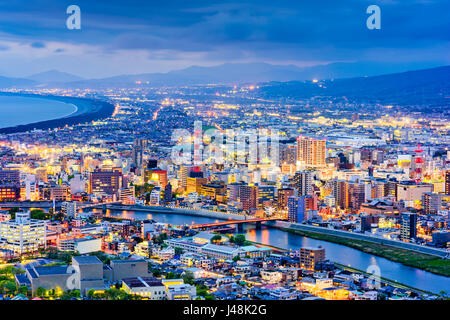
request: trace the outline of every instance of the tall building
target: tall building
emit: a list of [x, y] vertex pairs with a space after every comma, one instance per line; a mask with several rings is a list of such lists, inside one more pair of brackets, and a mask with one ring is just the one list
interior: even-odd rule
[[349, 196], [349, 207], [350, 207], [354, 210], [359, 210], [361, 206], [365, 201], [365, 184], [363, 183], [350, 183], [348, 184]]
[[283, 189], [278, 189], [277, 199], [278, 209], [283, 210], [287, 208], [288, 202], [289, 197], [291, 197], [295, 195], [294, 189], [290, 188], [281, 188]]
[[122, 186], [122, 173], [115, 171], [95, 171], [90, 173], [89, 180], [89, 193], [94, 194], [99, 194], [103, 193], [109, 195], [115, 195], [119, 190]]
[[305, 220], [306, 212], [306, 207], [305, 198], [303, 197], [292, 196], [288, 198], [288, 218], [289, 222], [296, 223], [301, 223]]
[[336, 200], [336, 206], [340, 207], [342, 209], [347, 209], [349, 206], [349, 197], [348, 186], [348, 182], [344, 180], [334, 180], [333, 183], [333, 195]]
[[406, 212], [401, 214], [401, 223], [400, 240], [408, 242], [412, 239], [416, 238], [417, 232], [417, 214], [415, 213], [410, 212]]
[[316, 264], [325, 260], [325, 249], [323, 248], [319, 248], [305, 247], [300, 249], [300, 268], [311, 271], [314, 271], [315, 269]]
[[322, 139], [318, 140], [312, 138], [300, 136], [297, 140], [297, 160], [304, 164], [305, 166], [314, 167], [322, 167], [326, 165], [326, 140]]
[[312, 184], [312, 176], [311, 172], [307, 171], [304, 171], [295, 173], [293, 178], [294, 186], [297, 191], [297, 196], [305, 196], [311, 194]]
[[446, 195], [450, 195], [450, 170], [447, 170], [445, 174], [445, 193]]
[[5, 248], [14, 251], [15, 254], [21, 254], [29, 252], [36, 252], [40, 248], [46, 247], [46, 220], [36, 220], [30, 218], [30, 212], [17, 212], [15, 219], [0, 222], [0, 237], [6, 244]]
[[433, 193], [423, 193], [422, 198], [422, 207], [424, 211], [424, 213], [429, 214], [435, 214], [441, 209], [442, 205], [442, 196], [441, 194]]
[[147, 140], [143, 139], [135, 139], [133, 144], [132, 155], [132, 163], [133, 165], [136, 169], [139, 175], [142, 173], [143, 165], [143, 154], [144, 150], [147, 146]]
[[172, 186], [169, 182], [164, 188], [164, 202], [167, 203], [171, 202], [172, 200]]
[[247, 210], [258, 207], [257, 206], [257, 187], [255, 186], [242, 185], [239, 189], [239, 194], [238, 201], [242, 203], [243, 207], [243, 210]]

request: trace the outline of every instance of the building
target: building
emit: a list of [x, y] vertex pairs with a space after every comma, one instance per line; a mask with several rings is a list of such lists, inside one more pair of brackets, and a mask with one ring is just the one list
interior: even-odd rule
[[319, 248], [305, 247], [300, 249], [300, 267], [307, 270], [314, 271], [315, 269], [316, 264], [325, 260], [325, 249], [323, 248]]
[[117, 171], [95, 171], [90, 173], [89, 180], [89, 193], [94, 194], [99, 194], [116, 195], [122, 186], [122, 174]]
[[19, 185], [7, 184], [3, 184], [5, 185], [0, 185], [0, 201], [16, 201], [20, 199], [21, 193], [20, 187]]
[[303, 164], [308, 167], [324, 167], [326, 164], [326, 140], [317, 140], [312, 138], [300, 136], [297, 140], [297, 161]]
[[334, 180], [333, 183], [333, 195], [336, 200], [336, 206], [337, 206], [342, 209], [346, 209], [349, 208], [349, 193], [348, 188], [349, 186], [347, 181], [343, 180]]
[[196, 192], [197, 194], [201, 194], [202, 189], [202, 185], [203, 185], [207, 183], [207, 179], [202, 177], [187, 177], [186, 184], [186, 193], [191, 193]]
[[122, 279], [122, 289], [129, 294], [133, 294], [141, 296], [145, 299], [154, 300], [164, 300], [166, 297], [166, 287], [162, 284], [161, 280], [155, 278], [149, 277], [131, 277]]
[[0, 170], [0, 185], [8, 184], [15, 185], [19, 185], [20, 183], [20, 172], [17, 170]]
[[290, 197], [294, 196], [294, 189], [290, 188], [281, 188], [283, 189], [278, 189], [277, 198], [277, 202], [278, 208], [279, 210], [283, 210], [287, 208], [289, 196]]
[[308, 219], [307, 213], [311, 211], [317, 211], [317, 197], [313, 196], [308, 195], [308, 196], [297, 197], [295, 196], [288, 198], [288, 218], [290, 222], [297, 223], [301, 223]]
[[311, 194], [312, 186], [312, 175], [310, 171], [304, 171], [300, 172], [296, 172], [293, 178], [294, 186], [297, 191], [297, 196], [304, 196], [309, 195]]
[[445, 177], [445, 193], [446, 195], [450, 195], [450, 170], [446, 170]]
[[147, 261], [143, 259], [137, 260], [113, 260], [109, 263], [112, 270], [112, 282], [120, 281], [125, 278], [142, 277], [151, 277], [152, 275], [148, 270], [148, 265]]
[[436, 214], [442, 207], [442, 196], [441, 194], [433, 193], [423, 193], [422, 198], [422, 207], [423, 209], [425, 214]]
[[415, 201], [419, 202], [422, 198], [422, 194], [433, 192], [433, 184], [421, 183], [417, 183], [409, 181], [400, 182], [397, 186], [397, 200], [399, 201], [404, 200], [408, 207], [414, 207], [414, 203]]
[[159, 168], [147, 168], [145, 169], [144, 178], [144, 182], [147, 183], [154, 184], [160, 186], [161, 188], [165, 188], [168, 182], [167, 173], [167, 171], [158, 169]]
[[38, 251], [37, 250], [46, 246], [46, 220], [36, 220], [30, 218], [30, 212], [17, 212], [15, 219], [0, 222], [0, 239], [6, 242], [6, 249], [11, 250], [20, 255], [25, 253]]
[[401, 214], [401, 224], [400, 239], [407, 242], [411, 241], [411, 240], [416, 238], [417, 234], [417, 213], [406, 212]]
[[293, 196], [288, 198], [288, 218], [289, 222], [296, 223], [302, 223], [305, 219], [306, 212], [306, 208], [305, 204], [304, 197], [299, 197]]

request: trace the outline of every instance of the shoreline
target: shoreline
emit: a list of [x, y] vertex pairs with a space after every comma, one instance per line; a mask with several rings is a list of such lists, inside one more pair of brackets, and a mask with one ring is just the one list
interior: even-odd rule
[[14, 93], [1, 91], [0, 96], [24, 97], [53, 100], [65, 103], [74, 106], [75, 110], [69, 114], [57, 118], [34, 122], [26, 124], [0, 128], [0, 134], [9, 134], [30, 131], [36, 129], [42, 130], [58, 128], [68, 125], [76, 125], [82, 123], [93, 121], [111, 116], [114, 112], [115, 106], [108, 102], [96, 99], [65, 96], [44, 95], [23, 93]]

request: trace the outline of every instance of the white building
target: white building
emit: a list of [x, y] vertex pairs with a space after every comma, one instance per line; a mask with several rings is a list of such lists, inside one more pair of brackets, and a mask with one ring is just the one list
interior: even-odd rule
[[33, 252], [46, 245], [46, 220], [36, 220], [30, 218], [30, 212], [17, 212], [15, 219], [0, 222], [0, 238], [6, 243], [4, 248], [14, 251], [15, 254], [22, 254], [28, 252]]

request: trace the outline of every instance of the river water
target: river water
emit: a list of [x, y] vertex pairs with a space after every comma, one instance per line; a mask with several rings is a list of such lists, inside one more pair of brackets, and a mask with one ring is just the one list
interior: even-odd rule
[[[273, 228], [262, 226], [261, 230], [256, 230], [254, 225], [246, 224], [244, 228], [247, 240], [253, 241], [269, 245], [286, 249], [298, 249], [302, 247], [313, 247], [322, 246], [326, 252], [326, 257], [332, 261], [366, 271], [370, 265], [375, 264], [380, 268], [382, 277], [420, 289], [431, 292], [438, 293], [442, 291], [450, 292], [450, 278], [438, 275], [418, 269], [410, 267], [348, 247], [341, 245], [320, 240], [313, 239], [297, 235]], [[153, 213], [129, 211], [108, 211], [107, 215], [136, 219], [136, 220], [153, 219], [159, 222], [177, 225], [187, 225], [215, 222], [220, 221], [213, 218], [171, 214]]]

